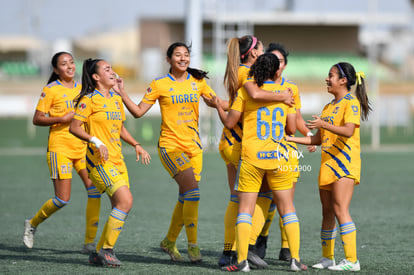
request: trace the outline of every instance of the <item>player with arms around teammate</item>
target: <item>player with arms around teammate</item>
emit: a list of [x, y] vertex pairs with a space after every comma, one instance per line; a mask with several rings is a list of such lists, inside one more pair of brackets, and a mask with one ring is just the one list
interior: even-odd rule
[[44, 203], [34, 217], [25, 221], [25, 230], [23, 238], [24, 244], [29, 248], [33, 248], [34, 235], [38, 225], [46, 220], [54, 213], [62, 208], [69, 203], [71, 192], [72, 169], [74, 168], [82, 179], [88, 194], [88, 198], [86, 212], [86, 222], [85, 243], [81, 252], [87, 254], [95, 249], [94, 239], [96, 235], [99, 219], [101, 194], [93, 185], [91, 181], [88, 177], [85, 158], [86, 150], [86, 143], [73, 136], [69, 131], [69, 126], [74, 114], [74, 100], [79, 94], [82, 86], [74, 80], [76, 68], [74, 60], [71, 54], [66, 52], [58, 52], [52, 58], [51, 62], [53, 70], [47, 84], [44, 88], [36, 108], [32, 123], [39, 126], [50, 126], [47, 153], [47, 160], [55, 191], [55, 196]]
[[[295, 104], [297, 121], [297, 129], [302, 135], [307, 136], [312, 135], [312, 132], [306, 127], [306, 123], [301, 114], [301, 101], [298, 86], [293, 82], [286, 78], [283, 73], [287, 66], [289, 53], [283, 45], [279, 43], [270, 43], [265, 52], [275, 54], [279, 60], [280, 64], [275, 82], [279, 85], [279, 89], [282, 90], [290, 88], [293, 95]], [[276, 213], [276, 202], [273, 200], [268, 211], [263, 219], [264, 225], [263, 227], [253, 227], [254, 234], [252, 234], [252, 239], [257, 239], [255, 250], [258, 256], [264, 259], [266, 252], [267, 242], [270, 226]], [[293, 178], [292, 199], [294, 195], [296, 184], [300, 175], [299, 166], [299, 152], [296, 144], [288, 141], [287, 146], [289, 150], [289, 163], [286, 169], [293, 170]], [[286, 235], [283, 228], [283, 222], [281, 218], [279, 218], [279, 224], [281, 236], [281, 248], [279, 254], [279, 260], [287, 261], [289, 262], [291, 258]], [[314, 146], [309, 146], [308, 148], [309, 152], [314, 152], [317, 148]], [[261, 192], [266, 192], [268, 189], [266, 185], [263, 185]]]
[[[243, 117], [243, 131], [241, 161], [238, 172], [238, 177], [235, 188], [238, 193], [239, 205], [236, 226], [237, 263], [222, 267], [222, 271], [249, 271], [250, 269], [247, 257], [252, 226], [252, 216], [255, 209], [257, 197], [264, 177], [277, 201], [277, 207], [285, 225], [289, 243], [292, 253], [291, 270], [297, 271], [306, 270], [306, 266], [300, 263], [299, 252], [300, 233], [298, 220], [290, 191], [292, 187], [292, 173], [282, 168], [288, 161], [288, 151], [284, 137], [286, 132], [292, 135], [296, 130], [296, 109], [280, 102], [264, 103], [258, 102], [249, 97], [245, 89], [241, 88], [228, 114], [225, 113], [220, 104], [216, 104], [219, 115], [224, 125], [230, 129]], [[267, 53], [260, 56], [251, 68], [249, 75], [253, 76], [258, 86], [266, 90], [273, 91], [277, 90], [274, 82], [279, 65], [279, 61], [274, 54]]]
[[110, 198], [112, 209], [104, 228], [95, 252], [90, 253], [89, 260], [91, 264], [110, 266], [120, 266], [122, 262], [114, 255], [113, 248], [123, 227], [133, 203], [133, 198], [129, 188], [129, 182], [128, 175], [122, 152], [121, 138], [136, 149], [137, 161], [142, 157], [142, 163], [146, 164], [150, 163], [150, 156], [130, 134], [124, 126], [125, 115], [121, 97], [110, 89], [124, 86], [122, 79], [117, 80], [116, 75], [111, 66], [103, 59], [86, 59], [83, 64], [82, 83], [82, 90], [76, 102], [76, 112], [70, 126], [70, 132], [82, 140], [89, 141], [86, 157], [89, 177], [100, 193], [106, 192]]
[[[289, 141], [307, 145], [321, 145], [321, 166], [319, 176], [319, 191], [322, 208], [322, 224], [321, 231], [322, 259], [312, 268], [342, 271], [360, 271], [360, 265], [357, 258], [356, 239], [356, 228], [349, 212], [349, 208], [355, 185], [360, 183], [361, 158], [360, 153], [360, 118], [366, 120], [371, 109], [365, 89], [363, 72], [356, 72], [352, 64], [341, 62], [332, 66], [326, 79], [327, 89], [335, 98], [325, 106], [321, 116], [313, 116], [314, 120], [309, 120], [307, 126], [311, 129], [319, 129], [314, 137], [288, 137]], [[335, 218], [338, 222], [341, 239], [344, 247], [345, 257], [339, 264], [335, 266], [334, 248], [337, 231]], [[351, 94], [351, 87], [356, 84], [356, 97]]]
[[207, 72], [189, 67], [190, 61], [190, 51], [187, 45], [179, 41], [170, 45], [167, 51], [166, 58], [170, 66], [169, 72], [164, 76], [153, 80], [141, 102], [137, 106], [121, 88], [119, 92], [123, 99], [125, 105], [134, 117], [138, 118], [144, 115], [153, 105], [158, 100], [160, 106], [162, 119], [160, 136], [158, 144], [159, 156], [163, 165], [170, 175], [177, 182], [179, 191], [178, 199], [173, 212], [169, 229], [167, 235], [160, 245], [161, 249], [170, 255], [172, 261], [182, 261], [183, 259], [176, 246], [176, 241], [183, 226], [185, 227], [188, 243], [188, 255], [191, 262], [200, 262], [202, 258], [197, 242], [198, 212], [200, 193], [198, 184], [201, 178], [202, 164], [202, 147], [199, 134], [199, 102], [202, 95], [214, 94], [213, 90], [206, 83]]
[[[293, 99], [290, 93], [286, 91], [275, 93], [261, 89], [257, 85], [255, 81], [248, 81], [248, 75], [250, 68], [255, 62], [258, 57], [263, 53], [263, 44], [257, 37], [249, 35], [231, 38], [228, 43], [227, 50], [227, 61], [224, 82], [229, 98], [228, 102], [224, 101], [220, 101], [221, 106], [225, 106], [224, 109], [228, 109], [227, 105], [231, 106], [235, 98], [239, 88], [244, 87], [249, 95], [249, 96], [258, 101], [265, 102], [279, 101], [293, 104]], [[238, 206], [237, 192], [234, 189], [238, 164], [240, 159], [242, 134], [243, 130], [242, 121], [239, 121], [231, 130], [224, 126], [219, 146], [219, 152], [226, 165], [227, 171], [228, 183], [230, 190], [230, 199], [225, 213], [224, 224], [225, 229], [224, 234], [224, 246], [223, 253], [218, 262], [219, 266], [224, 266], [230, 264], [235, 258], [235, 225], [237, 216]], [[249, 260], [256, 266], [262, 268], [268, 265], [249, 250]], [[207, 97], [206, 102], [210, 101]]]

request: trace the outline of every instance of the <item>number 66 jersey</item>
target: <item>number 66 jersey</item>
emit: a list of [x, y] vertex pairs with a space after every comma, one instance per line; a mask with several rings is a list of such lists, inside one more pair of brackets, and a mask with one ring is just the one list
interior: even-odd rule
[[[244, 88], [240, 88], [231, 109], [243, 113], [243, 131], [241, 159], [261, 169], [275, 169], [285, 164], [288, 160], [289, 156], [285, 138], [284, 139], [287, 114], [296, 114], [296, 109], [280, 102], [271, 102], [267, 103], [254, 101], [248, 94]], [[265, 81], [261, 88], [270, 91], [279, 92], [280, 86], [273, 81]]]

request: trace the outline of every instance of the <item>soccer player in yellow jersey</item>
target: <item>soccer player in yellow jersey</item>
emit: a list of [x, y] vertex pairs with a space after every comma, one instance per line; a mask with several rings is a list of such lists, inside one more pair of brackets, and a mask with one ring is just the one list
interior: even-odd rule
[[[284, 77], [283, 72], [287, 66], [289, 53], [283, 45], [278, 43], [270, 43], [266, 51], [266, 52], [275, 54], [279, 60], [280, 64], [275, 82], [279, 85], [278, 89], [284, 90], [285, 89], [289, 89], [292, 91], [295, 103], [297, 122], [297, 129], [303, 136], [309, 136], [313, 134], [306, 126], [306, 124], [301, 114], [301, 101], [297, 85]], [[264, 259], [266, 251], [267, 242], [270, 226], [276, 211], [276, 202], [273, 200], [268, 211], [263, 218], [264, 226], [262, 227], [259, 226], [253, 227], [254, 234], [252, 234], [252, 240], [257, 240], [255, 250], [258, 256]], [[299, 168], [299, 159], [300, 153], [295, 143], [291, 142], [288, 142], [289, 154], [289, 162], [285, 169], [288, 169], [294, 172], [294, 178], [292, 192], [292, 197], [294, 197], [294, 193], [297, 181], [300, 175]], [[279, 224], [281, 235], [281, 248], [279, 254], [279, 260], [290, 261], [290, 253], [286, 236], [283, 229], [283, 223], [281, 218], [279, 218]], [[308, 151], [313, 153], [316, 149], [316, 146], [308, 146]], [[265, 193], [268, 189], [266, 185], [263, 184], [261, 192]], [[259, 210], [258, 215], [262, 213]]]
[[158, 146], [161, 162], [170, 175], [177, 182], [179, 190], [178, 201], [173, 212], [171, 222], [168, 233], [160, 245], [161, 249], [170, 255], [172, 261], [182, 261], [183, 259], [176, 246], [176, 241], [183, 226], [185, 227], [188, 243], [188, 255], [191, 262], [200, 262], [202, 258], [197, 242], [198, 212], [200, 193], [198, 184], [201, 178], [202, 164], [202, 147], [199, 132], [199, 102], [202, 95], [214, 94], [213, 90], [208, 86], [205, 79], [208, 73], [189, 67], [190, 61], [190, 51], [187, 45], [177, 41], [168, 47], [167, 54], [167, 61], [171, 66], [168, 74], [152, 81], [142, 101], [137, 106], [122, 89], [120, 93], [127, 108], [136, 118], [143, 116], [153, 105], [158, 100], [160, 106], [162, 119], [161, 130]]
[[[349, 207], [352, 197], [354, 186], [360, 182], [361, 159], [360, 154], [360, 119], [366, 120], [371, 109], [365, 89], [364, 78], [364, 72], [356, 72], [352, 64], [341, 62], [332, 66], [326, 79], [327, 89], [335, 98], [325, 106], [320, 117], [313, 115], [314, 120], [309, 120], [307, 125], [308, 129], [319, 129], [314, 137], [288, 137], [289, 141], [310, 145], [321, 145], [322, 154], [321, 159], [321, 166], [319, 176], [319, 190], [323, 216], [321, 231], [322, 259], [312, 268], [342, 271], [360, 271], [360, 265], [357, 258], [356, 241], [356, 228], [349, 212]], [[335, 218], [338, 222], [341, 238], [345, 254], [345, 259], [335, 266], [334, 247], [337, 230]], [[356, 84], [356, 98], [350, 93], [351, 87]]]
[[121, 138], [136, 149], [137, 161], [142, 157], [142, 163], [146, 164], [150, 163], [150, 156], [129, 133], [124, 126], [125, 114], [121, 97], [110, 89], [123, 88], [123, 80], [117, 78], [111, 66], [104, 59], [86, 59], [83, 65], [82, 80], [82, 90], [76, 101], [76, 112], [70, 126], [70, 132], [82, 140], [89, 141], [86, 157], [87, 161], [87, 168], [90, 178], [100, 193], [106, 192], [110, 198], [112, 209], [96, 249], [89, 256], [90, 264], [109, 266], [120, 266], [122, 262], [114, 255], [113, 248], [123, 227], [133, 202], [133, 198], [129, 188], [129, 182], [128, 175], [122, 152]]
[[[227, 61], [224, 82], [229, 98], [229, 102], [221, 101], [221, 106], [225, 105], [225, 110], [232, 105], [238, 89], [244, 87], [250, 96], [254, 99], [260, 101], [280, 101], [292, 104], [293, 100], [291, 94], [286, 91], [279, 93], [275, 93], [260, 89], [254, 81], [247, 81], [249, 71], [250, 67], [263, 52], [263, 43], [255, 37], [250, 35], [247, 35], [240, 38], [236, 37], [229, 40], [227, 48]], [[241, 120], [231, 129], [224, 127], [219, 146], [220, 155], [225, 162], [227, 170], [228, 182], [230, 190], [230, 200], [226, 210], [224, 222], [225, 229], [224, 234], [224, 247], [223, 252], [218, 262], [219, 266], [225, 266], [235, 259], [235, 226], [237, 215], [238, 203], [237, 194], [234, 188], [238, 163], [239, 163], [241, 151], [242, 128], [243, 128]], [[252, 263], [261, 269], [268, 265], [249, 250], [249, 257]], [[210, 101], [205, 97], [207, 103]]]
[[95, 249], [94, 239], [96, 235], [99, 219], [101, 194], [93, 185], [87, 174], [85, 157], [86, 151], [86, 143], [73, 136], [69, 131], [69, 125], [74, 115], [74, 104], [73, 100], [78, 96], [82, 86], [74, 80], [76, 68], [74, 60], [71, 54], [66, 52], [58, 52], [52, 58], [51, 62], [53, 71], [48, 81], [48, 85], [44, 87], [37, 105], [33, 120], [34, 124], [40, 126], [50, 126], [47, 153], [47, 160], [55, 191], [55, 196], [44, 203], [34, 217], [25, 221], [25, 230], [23, 238], [24, 244], [29, 248], [33, 248], [34, 234], [39, 224], [43, 222], [54, 213], [69, 203], [71, 192], [72, 169], [74, 168], [82, 179], [88, 194], [88, 198], [86, 212], [86, 220], [85, 243], [81, 251], [86, 254]]
[[[224, 125], [229, 128], [233, 127], [242, 116], [243, 118], [243, 131], [241, 161], [239, 167], [235, 188], [237, 192], [239, 201], [238, 214], [236, 224], [237, 263], [231, 264], [221, 268], [225, 271], [249, 271], [248, 254], [249, 242], [252, 226], [252, 217], [263, 178], [267, 178], [267, 183], [278, 202], [277, 207], [286, 227], [286, 231], [292, 255], [291, 270], [298, 271], [305, 270], [306, 266], [300, 263], [299, 252], [299, 241], [300, 237], [299, 226], [299, 221], [296, 215], [290, 191], [292, 187], [292, 172], [282, 168], [288, 162], [288, 150], [285, 139], [285, 131], [292, 135], [296, 130], [296, 109], [280, 102], [261, 103], [251, 99], [244, 88], [240, 88], [228, 116], [218, 103], [217, 106], [219, 115]], [[249, 75], [253, 76], [258, 86], [270, 91], [274, 91], [276, 87], [275, 80], [279, 64], [278, 58], [273, 54], [268, 53], [260, 56], [252, 66]]]

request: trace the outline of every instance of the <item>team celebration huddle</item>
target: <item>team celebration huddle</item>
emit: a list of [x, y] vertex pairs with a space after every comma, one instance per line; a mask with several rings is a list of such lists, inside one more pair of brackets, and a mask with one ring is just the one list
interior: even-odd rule
[[[133, 204], [127, 167], [122, 153], [122, 141], [134, 147], [137, 161], [149, 165], [152, 157], [128, 131], [125, 126], [125, 107], [136, 119], [144, 116], [158, 100], [161, 113], [160, 137], [158, 141], [154, 140], [162, 165], [178, 186], [178, 198], [174, 206], [169, 227], [164, 239], [160, 240], [160, 249], [170, 255], [172, 261], [185, 261], [175, 243], [184, 226], [188, 244], [188, 258], [192, 263], [202, 262], [202, 255], [197, 240], [201, 177], [203, 162], [203, 151], [199, 131], [199, 105], [201, 100], [208, 106], [215, 109], [224, 127], [218, 149], [226, 167], [230, 197], [224, 216], [224, 244], [222, 254], [217, 256], [218, 266], [222, 271], [233, 272], [268, 268], [265, 259], [270, 227], [275, 217], [279, 217], [281, 246], [278, 260], [289, 262], [290, 271], [304, 271], [309, 268], [300, 259], [300, 225], [294, 202], [295, 185], [300, 179], [298, 144], [306, 145], [309, 152], [316, 154], [316, 146], [320, 146], [321, 158], [318, 181], [322, 218], [320, 237], [322, 251], [320, 260], [312, 264], [312, 268], [339, 271], [360, 271], [360, 264], [357, 257], [356, 227], [348, 211], [355, 186], [360, 182], [361, 159], [360, 154], [360, 122], [367, 119], [371, 109], [365, 88], [363, 72], [357, 72], [351, 64], [342, 61], [332, 65], [325, 80], [328, 93], [334, 96], [321, 111], [321, 115], [313, 115], [312, 119], [305, 121], [301, 114], [301, 101], [297, 85], [284, 77], [283, 72], [288, 64], [288, 51], [282, 44], [272, 43], [266, 48], [257, 37], [248, 35], [229, 39], [227, 49], [227, 63], [224, 78], [224, 86], [228, 95], [227, 99], [220, 98], [207, 83], [208, 75], [206, 71], [190, 67], [190, 47], [184, 43], [177, 42], [170, 45], [166, 53], [166, 59], [170, 66], [169, 71], [151, 82], [142, 100], [137, 105], [125, 90], [123, 79], [117, 75], [108, 62], [102, 59], [88, 59], [83, 62], [81, 84], [74, 80], [76, 69], [74, 58], [69, 52], [58, 52], [51, 58], [52, 73], [40, 96], [33, 119], [34, 125], [49, 126], [47, 160], [55, 194], [30, 218], [26, 219], [23, 240], [25, 247], [32, 248], [35, 244], [35, 233], [39, 225], [70, 202], [72, 171], [74, 167], [84, 184], [87, 194], [85, 239], [80, 253], [87, 254], [90, 265], [120, 267], [121, 262], [113, 251]], [[111, 210], [99, 238], [96, 238], [103, 192], [110, 198]], [[343, 245], [344, 259], [337, 262], [334, 254], [335, 242], [338, 231]]]

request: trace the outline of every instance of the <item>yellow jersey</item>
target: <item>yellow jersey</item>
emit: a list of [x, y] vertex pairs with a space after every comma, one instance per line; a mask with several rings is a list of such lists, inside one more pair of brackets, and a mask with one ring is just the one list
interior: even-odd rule
[[360, 103], [354, 96], [349, 93], [336, 103], [333, 101], [326, 105], [322, 112], [321, 119], [333, 125], [342, 126], [346, 123], [354, 123], [356, 126], [353, 135], [349, 138], [337, 135], [325, 129], [320, 128], [321, 140], [321, 167], [319, 177], [319, 185], [328, 185], [343, 177], [347, 177], [355, 179], [355, 183], [358, 184], [360, 180], [361, 159], [360, 154]]
[[[73, 88], [68, 88], [62, 85], [60, 81], [56, 80], [44, 87], [37, 105], [36, 110], [49, 115], [49, 117], [59, 117], [63, 116], [71, 111], [74, 111], [74, 104], [73, 100], [79, 95], [81, 89], [81, 85], [75, 81], [73, 83]], [[86, 142], [79, 139], [70, 133], [69, 130], [70, 122], [65, 124], [59, 123], [51, 125], [49, 129], [48, 148], [48, 152], [55, 152], [70, 158], [76, 159], [84, 157], [86, 152]]]
[[155, 104], [157, 99], [160, 106], [162, 119], [160, 136], [158, 146], [170, 149], [176, 149], [185, 152], [191, 157], [196, 155], [202, 152], [202, 147], [199, 132], [199, 102], [202, 94], [210, 97], [210, 93], [216, 95], [204, 79], [199, 80], [195, 78], [188, 73], [185, 81], [181, 82], [177, 82], [169, 72], [168, 74], [152, 81], [142, 101], [148, 104]]
[[[243, 127], [242, 148], [241, 159], [261, 169], [276, 169], [285, 164], [289, 160], [287, 144], [285, 138], [285, 130], [287, 115], [296, 113], [296, 109], [280, 102], [272, 102], [266, 103], [254, 101], [242, 86], [239, 90], [231, 109], [243, 113]], [[266, 81], [261, 88], [265, 90], [277, 92], [279, 87], [274, 81]]]
[[[123, 164], [122, 145], [120, 135], [122, 126], [125, 119], [125, 114], [122, 99], [119, 95], [111, 91], [108, 99], [100, 91], [96, 90], [92, 93], [86, 95], [79, 101], [74, 118], [84, 122], [85, 124], [85, 131], [91, 135], [95, 136], [101, 140], [107, 148], [109, 156], [107, 161], [114, 164], [123, 174], [125, 167]], [[93, 143], [88, 143], [88, 149], [86, 154], [87, 166], [88, 171], [91, 171], [95, 166], [103, 164], [104, 162], [101, 158], [99, 151]]]
[[[277, 89], [281, 91], [289, 88], [292, 90], [293, 96], [295, 103], [294, 105], [296, 110], [302, 109], [301, 108], [301, 101], [297, 85], [293, 82], [286, 79], [287, 78], [282, 77], [281, 80], [280, 87]], [[293, 142], [287, 142], [288, 148], [291, 153], [292, 151], [292, 154], [290, 154], [292, 160], [295, 156], [299, 156], [297, 150], [298, 152], [297, 144]]]
[[[240, 143], [241, 143], [242, 139], [243, 130], [243, 126], [241, 121], [239, 121], [232, 130], [225, 127], [223, 127], [221, 138], [219, 145], [219, 150], [221, 151], [235, 144]], [[238, 88], [241, 88], [247, 80], [248, 79], [248, 75], [250, 68], [249, 66], [242, 64], [240, 64], [238, 72]], [[230, 99], [229, 101], [229, 102], [230, 109], [234, 101]]]

